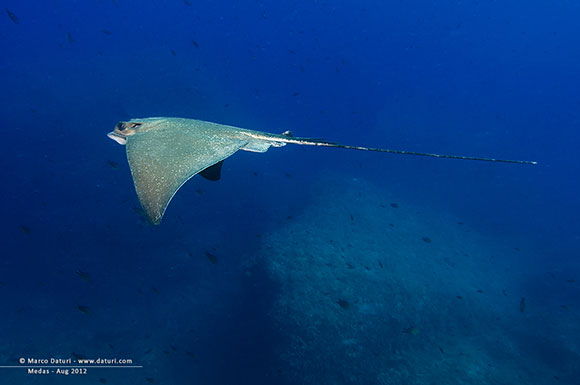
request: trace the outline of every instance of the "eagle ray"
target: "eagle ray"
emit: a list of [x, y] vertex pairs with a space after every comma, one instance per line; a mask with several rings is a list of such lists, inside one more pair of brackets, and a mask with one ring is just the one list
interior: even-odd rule
[[239, 150], [258, 152], [265, 152], [271, 147], [279, 147], [290, 144], [330, 147], [389, 153], [444, 158], [524, 164], [537, 164], [532, 161], [510, 160], [396, 150], [345, 145], [319, 139], [295, 137], [288, 131], [282, 134], [274, 134], [192, 119], [156, 117], [156, 118], [133, 119], [127, 122], [119, 122], [107, 136], [126, 147], [126, 152], [138, 198], [149, 220], [156, 225], [160, 223], [166, 209], [174, 195], [184, 183], [197, 174], [211, 180], [219, 180], [222, 162]]

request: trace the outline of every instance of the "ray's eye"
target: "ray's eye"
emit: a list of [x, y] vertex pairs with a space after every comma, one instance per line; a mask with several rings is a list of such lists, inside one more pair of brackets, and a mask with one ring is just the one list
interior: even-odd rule
[[115, 129], [119, 131], [119, 132], [123, 132], [124, 130], [129, 129], [135, 128], [141, 125], [142, 125], [142, 123], [126, 122], [120, 122], [116, 125]]
[[116, 124], [115, 130], [122, 131], [126, 128], [126, 123], [124, 122], [119, 122], [118, 124], [117, 122], [117, 126]]

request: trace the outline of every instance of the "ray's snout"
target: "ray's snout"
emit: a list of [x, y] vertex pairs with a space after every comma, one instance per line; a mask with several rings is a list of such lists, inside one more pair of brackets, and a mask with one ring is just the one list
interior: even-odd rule
[[140, 126], [143, 123], [128, 122], [124, 122], [120, 121], [115, 127], [113, 131], [107, 134], [108, 137], [113, 140], [122, 145], [126, 144], [127, 137], [136, 134], [136, 128]]

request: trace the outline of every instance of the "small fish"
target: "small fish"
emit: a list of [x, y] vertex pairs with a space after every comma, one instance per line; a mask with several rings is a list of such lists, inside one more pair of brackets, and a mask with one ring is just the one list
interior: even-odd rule
[[481, 289], [478, 289], [477, 292], [481, 294], [481, 293], [485, 292]]
[[76, 42], [74, 38], [73, 38], [71, 33], [69, 32], [67, 32], [67, 39], [70, 44], [72, 44]]
[[457, 295], [456, 298], [461, 300], [463, 297], [461, 295]]
[[175, 56], [176, 56], [176, 52], [172, 49], [170, 50], [172, 55]]
[[148, 354], [152, 352], [153, 349], [152, 348], [148, 348], [145, 352], [144, 350], [144, 354]]
[[195, 48], [199, 48], [199, 46], [198, 42], [192, 39], [191, 41]]
[[101, 32], [106, 35], [110, 35], [108, 36], [112, 35], [112, 32], [110, 30], [106, 29], [102, 29]]
[[145, 379], [147, 380], [146, 381], [149, 383], [154, 383], [155, 381], [153, 378], [149, 377]]
[[19, 227], [22, 232], [26, 235], [30, 235], [31, 231], [31, 228], [25, 225], [20, 225]]
[[442, 354], [446, 354], [445, 353], [442, 347], [440, 346], [438, 347], [439, 349]]
[[216, 256], [212, 254], [207, 251], [205, 251], [205, 254], [209, 261], [213, 264], [218, 264], [218, 260], [217, 256]]
[[5, 11], [8, 16], [14, 24], [19, 24], [19, 20], [17, 16], [14, 13], [7, 9], [5, 9]]
[[184, 3], [188, 6], [192, 6], [192, 3], [188, 0], [184, 0]]
[[105, 378], [101, 378], [100, 377], [99, 382], [105, 384], [103, 383], [107, 383], [107, 380]]
[[432, 240], [428, 237], [424, 237], [422, 238], [425, 243], [432, 243]]
[[107, 164], [113, 168], [114, 169], [118, 169], [119, 167], [118, 163], [114, 161], [110, 160], [107, 160]]
[[82, 360], [87, 359], [87, 357], [81, 354], [80, 354], [73, 352], [72, 351], [71, 356], [76, 360]]
[[87, 282], [91, 282], [91, 280], [90, 273], [78, 270], [76, 272], [77, 276], [78, 276], [82, 279]]
[[416, 335], [420, 334], [420, 329], [414, 326], [411, 326], [407, 328], [403, 328], [402, 331], [403, 333], [411, 335]]
[[350, 303], [347, 301], [343, 299], [339, 299], [337, 302], [338, 305], [343, 309], [348, 310], [350, 307]]
[[525, 297], [522, 297], [520, 303], [519, 308], [521, 313], [524, 313], [526, 308], [526, 306]]
[[196, 355], [193, 353], [189, 351], [188, 352], [187, 350], [186, 355], [193, 359], [196, 358]]
[[295, 97], [297, 96], [300, 96], [302, 94], [299, 92], [295, 92], [291, 95]]
[[89, 307], [87, 306], [82, 305], [78, 305], [77, 308], [81, 313], [89, 315], [91, 314], [91, 311]]
[[393, 208], [398, 208], [399, 206], [399, 204], [397, 203], [390, 203], [390, 206]]
[[378, 263], [381, 269], [383, 268], [383, 263], [380, 261], [378, 261]]

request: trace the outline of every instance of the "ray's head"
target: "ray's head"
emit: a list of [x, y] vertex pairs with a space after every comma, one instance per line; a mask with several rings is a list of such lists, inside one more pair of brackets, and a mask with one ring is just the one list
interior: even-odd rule
[[137, 122], [126, 122], [120, 121], [115, 127], [113, 131], [107, 134], [108, 137], [113, 140], [122, 145], [126, 145], [127, 137], [134, 135], [142, 124]]

